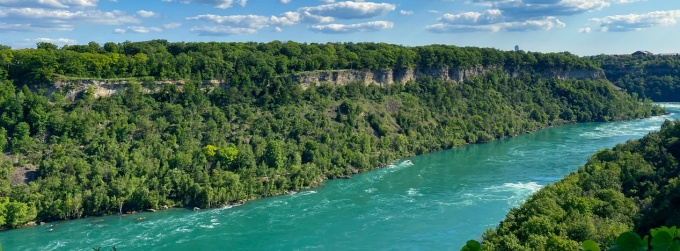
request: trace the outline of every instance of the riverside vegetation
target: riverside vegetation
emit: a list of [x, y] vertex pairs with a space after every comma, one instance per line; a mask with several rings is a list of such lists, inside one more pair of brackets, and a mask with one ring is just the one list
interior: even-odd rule
[[[658, 226], [680, 226], [680, 214], [677, 209], [680, 199], [678, 192], [680, 188], [680, 121], [666, 121], [659, 132], [651, 133], [641, 139], [617, 145], [615, 148], [602, 150], [593, 155], [586, 165], [558, 182], [548, 185], [533, 195], [518, 208], [513, 208], [496, 229], [491, 229], [484, 233], [482, 250], [579, 250], [581, 241], [585, 250], [599, 250], [599, 247], [612, 247], [608, 250], [647, 250], [648, 246], [655, 250], [680, 250], [680, 230]], [[631, 229], [638, 233], [652, 233], [651, 242], [647, 237], [642, 240]], [[465, 247], [473, 251], [479, 244], [472, 241]]]
[[[631, 119], [661, 114], [663, 109], [615, 90], [607, 80], [546, 78], [539, 73], [548, 70], [598, 70], [593, 64], [568, 53], [550, 53], [503, 52], [491, 49], [438, 46], [409, 47], [369, 43], [354, 44], [244, 43], [171, 43], [156, 41], [132, 43], [58, 47], [41, 42], [36, 49], [0, 49], [0, 81], [0, 146], [3, 156], [0, 166], [0, 225], [12, 228], [34, 221], [70, 219], [166, 207], [218, 207], [228, 203], [275, 195], [319, 185], [324, 179], [346, 177], [385, 165], [398, 158], [508, 137], [566, 123]], [[469, 78], [462, 83], [424, 77], [415, 82], [397, 83], [383, 87], [356, 82], [338, 86], [323, 84], [304, 89], [286, 75], [301, 71], [355, 68], [370, 69], [409, 67], [471, 67], [481, 65], [498, 67], [486, 74]], [[60, 91], [46, 97], [45, 91], [57, 78], [128, 78], [129, 83], [122, 94], [96, 99], [90, 90], [72, 102]], [[184, 79], [184, 85], [162, 85], [157, 92], [144, 93], [143, 82], [168, 79]], [[224, 84], [203, 86], [201, 80], [221, 79]], [[520, 76], [512, 77], [503, 69], [521, 69]], [[602, 195], [618, 196], [613, 192]]]
[[657, 102], [680, 102], [680, 55], [605, 55], [593, 56], [586, 58], [601, 67], [606, 73], [608, 79], [618, 86], [630, 93], [638, 95], [639, 97], [652, 99]]

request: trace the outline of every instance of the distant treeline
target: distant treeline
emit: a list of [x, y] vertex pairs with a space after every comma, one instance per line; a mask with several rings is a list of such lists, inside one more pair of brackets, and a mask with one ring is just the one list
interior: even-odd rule
[[[579, 250], [579, 244], [585, 240], [593, 240], [603, 249], [612, 245], [619, 234], [632, 230], [638, 233], [648, 233], [650, 229], [662, 226], [680, 226], [680, 167], [680, 121], [666, 121], [659, 132], [651, 133], [643, 138], [618, 145], [614, 148], [599, 151], [577, 172], [569, 175], [560, 181], [545, 187], [532, 196], [521, 207], [512, 209], [498, 227], [484, 233], [483, 250], [496, 251], [547, 250]], [[643, 248], [615, 250], [647, 250], [646, 242]], [[678, 250], [677, 239], [674, 249], [658, 249], [661, 250]], [[636, 247], [640, 243], [633, 243], [629, 246]]]
[[605, 71], [608, 79], [618, 86], [624, 89], [628, 92], [637, 94], [640, 98], [648, 98], [658, 102], [680, 102], [680, 56], [676, 55], [600, 55], [587, 58], [599, 66]]
[[595, 69], [594, 64], [569, 53], [529, 53], [522, 51], [504, 51], [488, 48], [464, 47], [437, 45], [410, 47], [381, 43], [303, 43], [274, 41], [267, 43], [221, 43], [215, 42], [201, 43], [169, 42], [162, 39], [142, 42], [106, 43], [102, 45], [92, 42], [87, 45], [66, 45], [60, 48], [53, 44], [42, 42], [37, 44], [37, 49], [23, 49], [13, 50], [5, 46], [0, 46], [0, 65], [7, 66], [0, 70], [0, 76], [5, 74], [18, 85], [29, 84], [49, 84], [60, 77], [73, 78], [145, 78], [151, 80], [185, 79], [198, 80], [221, 80], [226, 83], [238, 85], [265, 84], [274, 80], [277, 76], [306, 71], [348, 69], [376, 69], [418, 67], [428, 68], [447, 67], [501, 66], [512, 68], [520, 68], [525, 72], [554, 68], [577, 69]]
[[[431, 59], [439, 66], [461, 59], [447, 56], [462, 53], [477, 61], [460, 61], [460, 65], [475, 62], [486, 64], [506, 61], [513, 55], [520, 56], [514, 65], [538, 65], [546, 58], [553, 58], [551, 67], [593, 67], [587, 62], [568, 54], [541, 54], [446, 46], [409, 47], [381, 44], [343, 44], [309, 45], [294, 43], [171, 43], [152, 41], [148, 42], [81, 46], [58, 49], [48, 44], [41, 44], [39, 49], [2, 50], [2, 55], [11, 54], [9, 80], [0, 75], [0, 148], [3, 154], [0, 164], [0, 225], [15, 227], [33, 220], [58, 220], [164, 207], [217, 207], [226, 203], [268, 196], [319, 185], [324, 179], [342, 177], [384, 166], [402, 157], [508, 137], [566, 123], [630, 119], [661, 114], [662, 109], [615, 90], [604, 80], [547, 79], [528, 71], [518, 77], [512, 77], [499, 70], [458, 83], [428, 78], [413, 82], [382, 87], [355, 83], [335, 87], [324, 84], [304, 89], [290, 78], [273, 78], [274, 74], [291, 72], [304, 62], [305, 70], [322, 69], [308, 66], [315, 56], [336, 56], [334, 63], [343, 62], [338, 56], [350, 54], [346, 48], [356, 46], [354, 54], [367, 53], [373, 56], [348, 61], [349, 67], [369, 67], [360, 61], [413, 53], [413, 64]], [[24, 83], [45, 84], [53, 74], [91, 77], [136, 76], [171, 77], [162, 74], [182, 72], [179, 63], [188, 63], [185, 73], [191, 78], [234, 78], [228, 87], [206, 88], [189, 79], [183, 86], [163, 85], [158, 93], [144, 94], [140, 82], [132, 81], [122, 94], [96, 100], [91, 90], [71, 103], [61, 92], [47, 97]], [[87, 69], [94, 66], [117, 66], [74, 60], [63, 61], [67, 55], [86, 58], [133, 60], [126, 68], [98, 68], [74, 74], [60, 69]], [[36, 178], [25, 184], [23, 172], [34, 173]], [[380, 48], [405, 51], [398, 53], [379, 52]], [[278, 70], [278, 58], [290, 64]], [[308, 51], [335, 49], [335, 54]], [[205, 62], [220, 62], [231, 66], [226, 67]], [[176, 61], [182, 54], [191, 59]], [[499, 57], [484, 56], [484, 50]], [[286, 56], [289, 49], [298, 56]], [[160, 60], [159, 55], [166, 55], [169, 60]], [[77, 52], [87, 48], [93, 52]]]

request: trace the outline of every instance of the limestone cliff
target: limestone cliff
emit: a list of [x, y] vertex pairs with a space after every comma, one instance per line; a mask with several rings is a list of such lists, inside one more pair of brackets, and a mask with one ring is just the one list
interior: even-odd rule
[[[569, 70], [557, 68], [539, 71], [526, 71], [519, 68], [513, 69], [504, 69], [498, 66], [477, 67], [463, 68], [456, 67], [432, 68], [406, 68], [371, 70], [340, 70], [305, 72], [289, 75], [285, 75], [280, 77], [290, 77], [293, 81], [298, 82], [305, 88], [327, 82], [331, 85], [343, 85], [353, 82], [361, 82], [367, 84], [376, 84], [382, 86], [418, 80], [427, 77], [460, 83], [471, 77], [483, 75], [487, 73], [499, 70], [515, 78], [523, 73], [535, 73], [547, 78], [570, 79], [600, 79], [605, 77], [602, 70], [587, 70], [575, 69]], [[67, 98], [73, 100], [92, 87], [95, 97], [107, 97], [123, 91], [129, 81], [87, 80], [58, 81], [54, 83], [52, 88], [48, 89], [46, 94], [63, 91]], [[162, 85], [170, 84], [175, 85], [184, 85], [183, 79], [173, 81], [159, 81], [143, 84], [143, 91], [149, 93], [159, 91]], [[204, 86], [213, 87], [228, 84], [218, 80], [203, 81]]]
[[[514, 77], [518, 76], [525, 71], [518, 69], [502, 69], [496, 66], [488, 67], [477, 66], [479, 67], [459, 68], [455, 67], [449, 68], [406, 68], [392, 69], [370, 70], [346, 70], [324, 71], [309, 72], [299, 73], [292, 76], [293, 80], [299, 82], [305, 88], [311, 85], [317, 85], [321, 83], [328, 83], [331, 85], [343, 85], [353, 82], [362, 82], [366, 84], [388, 85], [396, 83], [406, 83], [410, 81], [416, 81], [421, 78], [428, 77], [447, 81], [462, 82], [471, 77], [483, 75], [489, 72], [501, 70], [505, 73]], [[575, 69], [573, 70], [557, 69], [544, 70], [537, 73], [547, 78], [570, 79], [599, 79], [604, 78], [604, 73], [600, 70], [585, 70]]]

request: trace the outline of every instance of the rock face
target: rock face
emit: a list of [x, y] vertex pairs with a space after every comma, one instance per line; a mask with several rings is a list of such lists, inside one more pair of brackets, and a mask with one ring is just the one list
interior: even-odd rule
[[[404, 84], [410, 81], [416, 81], [423, 78], [441, 79], [445, 81], [452, 81], [460, 83], [469, 78], [482, 75], [499, 70], [510, 76], [516, 77], [524, 73], [537, 73], [547, 78], [570, 79], [599, 79], [604, 78], [604, 72], [600, 71], [573, 69], [569, 70], [555, 68], [536, 72], [528, 72], [521, 69], [504, 69], [499, 66], [478, 66], [465, 68], [454, 67], [430, 68], [405, 68], [370, 70], [340, 70], [305, 72], [283, 77], [291, 77], [293, 81], [299, 82], [304, 90], [312, 85], [319, 85], [324, 82], [334, 86], [343, 85], [354, 82], [359, 82], [367, 85], [374, 84], [384, 87], [396, 83]], [[81, 81], [59, 81], [54, 83], [52, 88], [48, 89], [46, 94], [49, 95], [55, 92], [63, 91], [67, 99], [74, 100], [92, 87], [94, 98], [107, 97], [124, 91], [129, 81], [113, 81], [83, 80]], [[158, 92], [163, 85], [184, 85], [184, 80], [175, 81], [157, 81], [150, 83], [142, 84], [142, 91], [146, 93]], [[203, 81], [204, 86], [216, 86], [228, 83], [218, 80]]]
[[[81, 80], [79, 81], [60, 81], [54, 82], [52, 86], [46, 92], [47, 97], [53, 93], [63, 91], [66, 98], [72, 101], [81, 96], [91, 87], [94, 92], [93, 95], [95, 98], [104, 97], [108, 97], [115, 94], [122, 93], [131, 82], [123, 80], [119, 81], [97, 80]], [[185, 84], [185, 80], [175, 80], [171, 81], [159, 81], [149, 82], [142, 84], [142, 92], [147, 93], [155, 93], [161, 90], [163, 85], [178, 85], [180, 89]], [[217, 85], [221, 83], [219, 80], [207, 80], [202, 82], [204, 86]]]
[[[478, 66], [476, 67], [462, 68], [454, 67], [450, 68], [446, 67], [440, 68], [406, 68], [392, 69], [370, 70], [349, 70], [321, 71], [300, 73], [292, 76], [293, 80], [299, 82], [305, 88], [323, 83], [327, 83], [331, 85], [343, 85], [354, 82], [359, 82], [367, 84], [376, 84], [381, 86], [390, 85], [396, 83], [405, 83], [427, 77], [449, 81], [462, 82], [469, 78], [486, 74], [490, 72], [501, 70], [506, 74], [515, 77], [520, 75], [524, 72], [520, 69], [510, 70], [495, 66], [487, 67]], [[600, 71], [573, 69], [575, 70], [555, 69], [544, 70], [537, 73], [547, 78], [570, 79], [599, 79], [604, 78], [604, 72]]]

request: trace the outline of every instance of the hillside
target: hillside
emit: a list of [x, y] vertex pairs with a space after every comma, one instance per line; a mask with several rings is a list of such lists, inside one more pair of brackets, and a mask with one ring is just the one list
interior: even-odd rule
[[666, 121], [659, 132], [651, 133], [643, 138], [618, 145], [614, 148], [599, 151], [577, 172], [569, 175], [560, 181], [545, 187], [533, 195], [521, 207], [512, 209], [496, 229], [487, 231], [484, 235], [483, 250], [579, 250], [579, 244], [586, 239], [594, 240], [601, 248], [610, 247], [619, 234], [632, 230], [638, 233], [648, 233], [650, 229], [662, 226], [680, 226], [680, 215], [677, 210], [680, 205], [679, 188], [680, 168], [680, 121]]
[[607, 78], [609, 80], [629, 93], [635, 93], [641, 98], [648, 98], [658, 102], [680, 102], [680, 55], [675, 55], [601, 55], [587, 58], [603, 68]]
[[[662, 109], [615, 90], [603, 79], [567, 79], [544, 72], [599, 72], [592, 65], [568, 53], [550, 54], [498, 51], [486, 49], [445, 46], [409, 47], [380, 44], [361, 44], [231, 43], [167, 43], [153, 41], [138, 43], [108, 44], [98, 49], [93, 44], [59, 49], [42, 43], [38, 49], [1, 50], [16, 63], [0, 76], [0, 102], [0, 149], [16, 161], [2, 160], [0, 191], [0, 225], [15, 227], [34, 220], [54, 220], [171, 207], [214, 207], [319, 185], [326, 179], [346, 177], [386, 165], [402, 157], [499, 139], [567, 123], [630, 119], [661, 114]], [[458, 82], [424, 75], [408, 82], [383, 85], [354, 81], [336, 85], [317, 83], [305, 86], [293, 77], [304, 64], [304, 72], [341, 71], [347, 66], [363, 72], [391, 68], [434, 69], [489, 66], [504, 64]], [[55, 75], [70, 78], [129, 78], [118, 92], [108, 97], [96, 98], [93, 85], [71, 101], [65, 91], [47, 92], [53, 85]], [[328, 54], [331, 47], [337, 50], [329, 71], [313, 59]], [[509, 65], [522, 66], [521, 74], [508, 74]], [[181, 84], [155, 84], [168, 78]], [[221, 79], [217, 85], [201, 83], [212, 79]], [[340, 47], [357, 48], [339, 53]], [[192, 63], [183, 69], [181, 63]]]

